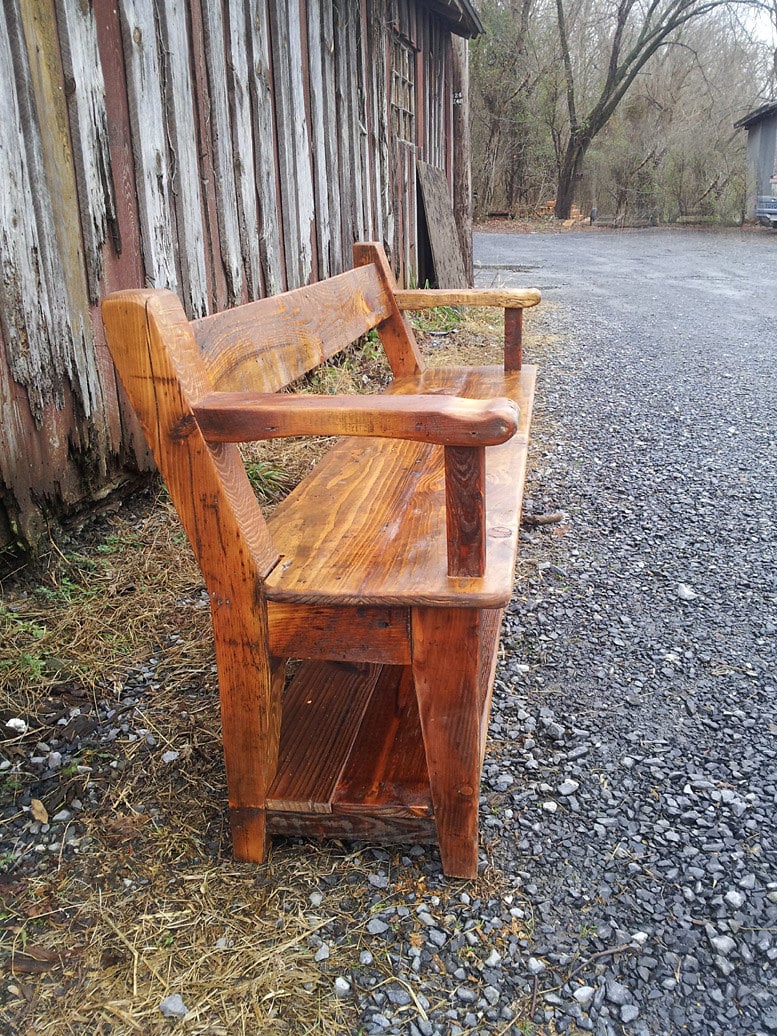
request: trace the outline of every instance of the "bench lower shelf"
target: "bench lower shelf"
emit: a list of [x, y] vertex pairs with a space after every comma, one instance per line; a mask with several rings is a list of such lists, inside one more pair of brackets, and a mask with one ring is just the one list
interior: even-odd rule
[[[267, 831], [271, 834], [328, 838], [374, 839], [408, 843], [436, 842], [437, 832], [426, 755], [411, 666], [315, 661], [303, 662], [285, 690], [278, 769], [266, 801]], [[473, 782], [479, 784], [501, 621], [501, 610], [483, 612], [482, 636], [473, 649], [479, 651], [480, 757], [473, 762]]]

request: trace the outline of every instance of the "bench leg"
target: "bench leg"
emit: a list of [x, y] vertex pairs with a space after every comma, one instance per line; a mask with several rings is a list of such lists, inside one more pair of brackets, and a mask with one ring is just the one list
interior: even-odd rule
[[264, 861], [267, 849], [265, 802], [268, 788], [275, 775], [278, 757], [282, 695], [286, 661], [270, 660], [266, 651], [266, 618], [261, 607], [256, 605], [240, 614], [236, 601], [219, 602], [212, 608], [221, 707], [222, 733], [234, 854], [237, 859], [260, 863]]
[[478, 809], [481, 761], [481, 716], [483, 696], [479, 687], [480, 667], [480, 611], [464, 609], [415, 608], [412, 613], [413, 673], [429, 774], [433, 807], [444, 873], [448, 876], [471, 878], [477, 875], [478, 849]]

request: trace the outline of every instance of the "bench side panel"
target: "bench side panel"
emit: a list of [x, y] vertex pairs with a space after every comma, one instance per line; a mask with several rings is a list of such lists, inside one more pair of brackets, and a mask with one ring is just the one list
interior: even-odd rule
[[234, 846], [238, 858], [262, 860], [265, 849], [264, 803], [267, 789], [275, 774], [280, 730], [280, 696], [283, 668], [269, 657], [266, 603], [262, 591], [264, 579], [278, 556], [246, 475], [237, 447], [227, 444], [208, 445], [192, 418], [191, 404], [212, 389], [179, 300], [170, 291], [117, 292], [104, 301], [102, 310], [107, 340], [122, 381], [138, 416], [202, 571], [209, 594], [219, 677], [223, 736]]

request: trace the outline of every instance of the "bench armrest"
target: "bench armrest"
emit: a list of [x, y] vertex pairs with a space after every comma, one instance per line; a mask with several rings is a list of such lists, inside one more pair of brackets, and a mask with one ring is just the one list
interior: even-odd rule
[[538, 289], [438, 289], [408, 290], [402, 289], [395, 291], [394, 296], [400, 310], [419, 310], [444, 306], [474, 306], [510, 309], [523, 309], [533, 307], [541, 301], [541, 295]]
[[324, 436], [352, 435], [404, 439], [460, 447], [480, 447], [506, 442], [518, 429], [517, 405], [505, 398], [480, 400], [444, 395], [349, 396], [264, 394], [247, 392], [210, 393], [192, 408], [198, 425], [205, 439], [211, 442], [245, 442], [284, 437], [311, 435]]
[[522, 289], [446, 289], [424, 290], [398, 290], [393, 293], [399, 310], [414, 310], [444, 306], [479, 306], [500, 307], [504, 309], [504, 367], [507, 372], [521, 371], [522, 358], [523, 311], [538, 304], [541, 300], [541, 294], [536, 288]]

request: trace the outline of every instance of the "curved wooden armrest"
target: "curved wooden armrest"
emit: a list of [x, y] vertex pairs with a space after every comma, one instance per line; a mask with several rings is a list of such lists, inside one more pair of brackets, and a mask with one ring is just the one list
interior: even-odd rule
[[399, 310], [416, 310], [441, 306], [486, 306], [503, 308], [505, 321], [504, 340], [504, 367], [507, 372], [521, 371], [522, 359], [523, 310], [537, 305], [542, 299], [538, 289], [474, 289], [398, 290], [393, 293]]
[[443, 306], [476, 306], [495, 307], [507, 309], [523, 309], [533, 307], [541, 301], [541, 295], [538, 289], [450, 289], [398, 290], [393, 293], [399, 310], [418, 310]]
[[481, 400], [442, 395], [351, 396], [262, 394], [249, 392], [208, 393], [192, 410], [197, 423], [206, 440], [213, 442], [244, 442], [283, 437], [310, 435], [327, 436], [353, 435], [403, 439], [461, 447], [480, 447], [502, 443], [514, 435], [518, 427], [518, 409], [507, 397]]

